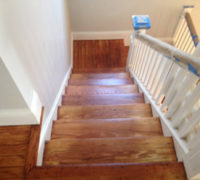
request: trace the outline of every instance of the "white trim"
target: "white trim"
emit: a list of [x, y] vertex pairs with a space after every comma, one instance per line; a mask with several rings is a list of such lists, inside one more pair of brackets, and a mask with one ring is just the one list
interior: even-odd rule
[[132, 32], [133, 31], [99, 31], [99, 32], [92, 31], [90, 32], [73, 32], [73, 39], [76, 40], [96, 40], [113, 39], [124, 39], [124, 42], [125, 46], [129, 46], [130, 44], [130, 36]]
[[[27, 108], [22, 108], [24, 109], [10, 109], [0, 110], [0, 126], [5, 126], [22, 125], [28, 125], [39, 124], [38, 120], [37, 119], [31, 111]], [[36, 112], [40, 114], [41, 114], [41, 110], [40, 112]]]
[[[122, 39], [124, 40], [124, 44], [125, 46], [129, 46], [130, 44], [130, 37], [132, 33], [132, 31], [130, 30], [128, 31], [98, 31], [84, 32], [86, 31], [80, 32], [72, 32], [72, 39], [75, 40], [96, 40], [113, 39]], [[167, 43], [172, 44], [173, 42], [173, 38], [169, 37], [156, 37], [159, 39]]]
[[40, 166], [42, 165], [43, 160], [43, 156], [45, 144], [45, 141], [50, 140], [51, 136], [51, 133], [53, 120], [56, 120], [57, 118], [57, 112], [58, 108], [61, 104], [62, 100], [62, 96], [64, 95], [66, 86], [68, 85], [68, 81], [70, 77], [72, 69], [72, 65], [71, 65], [68, 70], [63, 80], [57, 95], [55, 99], [51, 109], [50, 112], [45, 120], [43, 120], [44, 124], [42, 126], [42, 130], [40, 136], [40, 141], [39, 145], [38, 154], [37, 165]]

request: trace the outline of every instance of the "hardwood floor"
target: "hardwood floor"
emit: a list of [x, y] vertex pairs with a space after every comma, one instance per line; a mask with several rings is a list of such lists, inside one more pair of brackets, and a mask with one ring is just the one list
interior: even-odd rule
[[128, 48], [124, 46], [123, 41], [124, 40], [95, 40], [81, 41], [76, 40], [75, 42], [74, 40], [74, 65], [73, 72], [90, 72], [90, 70], [96, 72], [96, 70], [101, 72], [101, 69], [107, 68], [108, 72], [114, 72], [114, 70], [108, 68], [123, 68], [125, 67], [128, 50]]
[[0, 128], [0, 179], [4, 180], [9, 179], [14, 179], [18, 180], [23, 179], [24, 175], [24, 169], [27, 152], [29, 141], [31, 126], [3, 126], [1, 127]]

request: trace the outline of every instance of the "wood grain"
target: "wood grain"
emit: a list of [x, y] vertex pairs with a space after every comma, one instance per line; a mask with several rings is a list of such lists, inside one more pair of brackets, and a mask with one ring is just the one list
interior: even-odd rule
[[79, 79], [83, 80], [88, 79], [106, 79], [106, 78], [110, 79], [115, 78], [119, 79], [130, 78], [129, 74], [127, 73], [94, 73], [82, 74], [78, 73], [80, 74], [73, 74], [71, 75], [71, 79]]
[[159, 119], [155, 118], [137, 118], [133, 119], [119, 119], [91, 120], [75, 122], [71, 121], [72, 122], [67, 122], [64, 120], [57, 120], [53, 126], [52, 135], [52, 139], [63, 138], [96, 138], [117, 137], [126, 137], [147, 136], [161, 136], [162, 132], [160, 124]]
[[116, 105], [131, 104], [140, 103], [144, 103], [144, 101], [143, 94], [137, 93], [138, 94], [134, 93], [136, 94], [130, 94], [112, 95], [106, 95], [88, 96], [73, 96], [67, 95], [63, 97], [62, 104], [65, 105]]
[[92, 96], [99, 95], [110, 94], [114, 94], [137, 93], [138, 91], [138, 87], [135, 85], [119, 85], [109, 86], [111, 85], [103, 86], [75, 86], [69, 85], [66, 90], [66, 95], [77, 96]]
[[171, 138], [159, 136], [155, 137], [140, 137], [112, 138], [108, 138], [74, 139], [55, 139], [50, 141], [46, 144], [44, 160], [44, 165], [51, 165], [74, 164], [84, 164], [107, 163], [120, 163], [129, 162], [134, 163], [157, 162], [167, 162], [176, 161], [176, 155], [174, 149], [173, 142]]
[[35, 166], [36, 166], [38, 154], [38, 150], [39, 146], [40, 135], [42, 124], [44, 112], [44, 106], [42, 109], [40, 121], [40, 125], [35, 125], [31, 127], [30, 135], [30, 139], [28, 149], [26, 156], [25, 168], [25, 172], [26, 174], [30, 172], [31, 169]]
[[139, 164], [120, 164], [86, 165], [74, 165], [51, 167], [39, 167], [32, 170], [28, 176], [26, 180], [36, 180], [34, 179], [43, 180], [60, 180], [61, 177], [64, 180], [91, 180], [89, 179], [96, 180], [118, 180], [120, 177], [120, 180], [177, 180], [186, 180], [186, 175], [184, 171], [183, 163], [173, 162], [168, 162], [166, 163], [161, 163]]
[[78, 86], [85, 85], [104, 85], [102, 86], [109, 85], [122, 85], [133, 84], [133, 80], [131, 78], [121, 79], [114, 78], [110, 79], [106, 78], [108, 79], [70, 79], [69, 81], [69, 85], [74, 85]]
[[152, 117], [152, 113], [151, 108], [149, 104], [137, 104], [133, 105], [120, 105], [116, 106], [112, 105], [100, 106], [101, 105], [91, 106], [61, 106], [58, 111], [58, 116], [60, 120], [60, 118], [67, 119], [75, 119], [73, 120], [80, 119], [101, 119], [118, 118], [122, 118], [141, 117]]
[[89, 40], [85, 41], [79, 40], [74, 41], [74, 67], [73, 71], [76, 72], [81, 72], [88, 68], [92, 69], [109, 68], [118, 68], [125, 67], [124, 63], [122, 62], [122, 58], [124, 51], [123, 39], [119, 40]]

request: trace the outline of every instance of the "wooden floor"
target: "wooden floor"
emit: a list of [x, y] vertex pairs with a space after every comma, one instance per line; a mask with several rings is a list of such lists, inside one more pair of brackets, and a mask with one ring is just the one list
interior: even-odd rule
[[54, 122], [52, 132], [51, 140], [46, 143], [43, 163], [43, 167], [33, 167], [26, 175], [24, 169], [30, 169], [26, 162], [34, 145], [33, 137], [30, 132], [30, 126], [24, 127], [6, 127], [0, 128], [1, 155], [0, 156], [0, 179], [14, 180], [23, 179], [25, 174], [25, 179], [30, 180], [134, 180], [186, 180], [183, 164], [177, 161], [172, 138], [163, 136], [159, 119], [153, 117], [150, 104], [145, 104], [143, 94], [138, 91], [138, 88], [128, 73], [125, 72], [125, 67], [128, 50], [124, 45], [122, 40], [104, 40], [100, 41], [74, 41], [74, 68], [65, 94], [63, 97], [62, 105], [58, 110], [58, 120]]

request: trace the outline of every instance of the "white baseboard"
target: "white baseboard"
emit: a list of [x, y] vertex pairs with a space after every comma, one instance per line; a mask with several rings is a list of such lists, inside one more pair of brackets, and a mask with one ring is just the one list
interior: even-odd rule
[[61, 104], [62, 100], [62, 96], [64, 95], [66, 86], [68, 85], [68, 81], [70, 77], [72, 69], [72, 65], [71, 65], [66, 74], [63, 80], [58, 93], [55, 99], [50, 112], [45, 120], [43, 120], [44, 124], [42, 126], [42, 130], [40, 135], [40, 139], [38, 153], [37, 166], [41, 166], [43, 162], [43, 155], [45, 146], [45, 142], [51, 139], [51, 135], [52, 125], [54, 120], [57, 120], [57, 112], [58, 108]]
[[129, 46], [130, 44], [130, 36], [132, 31], [101, 31], [97, 32], [91, 31], [93, 32], [73, 32], [73, 39], [76, 40], [96, 40], [113, 39], [122, 39], [124, 40], [124, 44], [125, 46]]
[[[100, 31], [98, 32], [93, 31], [89, 32], [72, 32], [73, 40], [96, 40], [113, 39], [122, 39], [124, 40], [124, 44], [125, 46], [129, 46], [130, 44], [130, 36], [132, 32], [133, 31]], [[173, 44], [173, 38], [169, 37], [156, 37], [162, 41], [167, 42], [165, 43]]]

